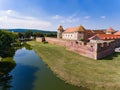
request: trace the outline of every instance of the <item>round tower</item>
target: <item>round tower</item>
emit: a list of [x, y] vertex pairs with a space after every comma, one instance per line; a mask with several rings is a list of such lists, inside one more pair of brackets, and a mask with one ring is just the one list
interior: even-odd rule
[[62, 38], [62, 34], [64, 30], [62, 26], [60, 25], [58, 28], [57, 34], [57, 38], [60, 38], [58, 39]]

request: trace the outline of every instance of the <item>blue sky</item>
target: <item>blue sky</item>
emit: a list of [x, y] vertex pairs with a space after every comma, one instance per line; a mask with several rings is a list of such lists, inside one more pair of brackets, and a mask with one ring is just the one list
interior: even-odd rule
[[53, 30], [57, 30], [57, 28], [60, 24], [61, 25], [65, 28], [70, 27], [82, 25], [86, 28], [89, 29], [103, 29], [107, 28], [112, 27], [116, 30], [119, 30], [120, 28], [120, 0], [0, 0], [0, 28], [23, 28], [36, 29]]

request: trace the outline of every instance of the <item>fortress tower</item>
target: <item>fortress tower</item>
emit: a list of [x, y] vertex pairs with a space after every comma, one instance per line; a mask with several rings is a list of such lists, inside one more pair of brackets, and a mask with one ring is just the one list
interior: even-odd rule
[[62, 38], [62, 34], [64, 30], [62, 26], [60, 25], [58, 28], [57, 34], [57, 38], [60, 38], [58, 39]]

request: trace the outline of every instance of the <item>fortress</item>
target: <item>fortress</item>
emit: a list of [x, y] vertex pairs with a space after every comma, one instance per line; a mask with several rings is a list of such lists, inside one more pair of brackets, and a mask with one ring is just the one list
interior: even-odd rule
[[[68, 28], [64, 30], [62, 26], [59, 26], [58, 29], [57, 34], [57, 38], [53, 38], [45, 37], [46, 41], [50, 42], [48, 43], [64, 46], [69, 50], [79, 53], [81, 55], [91, 58], [95, 59], [95, 60], [104, 58], [105, 57], [109, 55], [110, 55], [115, 52], [115, 48], [120, 47], [120, 31], [116, 32], [114, 29], [110, 28], [109, 28], [105, 30], [90, 30], [86, 29], [82, 26], [81, 25], [77, 27], [74, 27]], [[39, 41], [38, 39], [37, 41]]]

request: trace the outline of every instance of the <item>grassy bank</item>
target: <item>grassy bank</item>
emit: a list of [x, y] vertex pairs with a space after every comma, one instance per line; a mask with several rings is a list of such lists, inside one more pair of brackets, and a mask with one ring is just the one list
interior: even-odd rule
[[6, 74], [10, 72], [15, 66], [16, 65], [15, 62], [12, 57], [8, 57], [4, 58], [0, 58], [0, 77], [1, 77]]
[[55, 45], [39, 43], [40, 42], [30, 41], [32, 42], [28, 42], [41, 58], [50, 68], [53, 72], [57, 74], [57, 76], [64, 80], [68, 83], [70, 83], [77, 86], [84, 86], [89, 88], [92, 90], [120, 90], [120, 54], [118, 53], [116, 53], [112, 56], [110, 56], [105, 59], [101, 60], [96, 60], [98, 61], [85, 57], [84, 57], [78, 54], [67, 50], [63, 47]]

